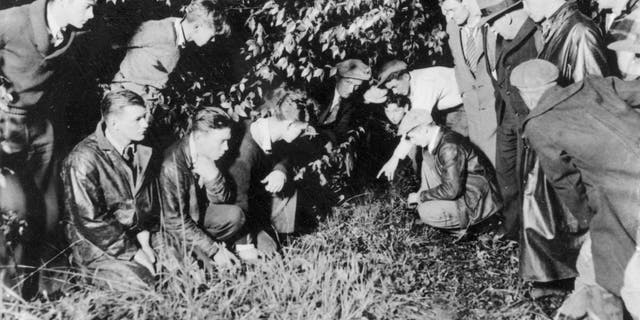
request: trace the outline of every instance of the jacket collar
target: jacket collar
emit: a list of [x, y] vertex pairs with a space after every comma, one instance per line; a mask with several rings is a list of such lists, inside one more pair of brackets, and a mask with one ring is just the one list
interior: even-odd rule
[[516, 36], [513, 40], [509, 41], [502, 41], [502, 48], [500, 52], [500, 56], [499, 59], [505, 56], [509, 52], [514, 49], [518, 47], [525, 41], [534, 33], [538, 30], [536, 25], [534, 21], [529, 18], [527, 18], [523, 25], [520, 28]]
[[[152, 148], [145, 146], [141, 144], [137, 144], [136, 149], [136, 155], [139, 159], [140, 171], [140, 177], [137, 181], [135, 188], [137, 192], [141, 186], [147, 171], [153, 152]], [[105, 135], [105, 125], [103, 121], [100, 121], [97, 126], [95, 133], [97, 144], [100, 149], [108, 153], [113, 153], [119, 159], [123, 161], [122, 156], [118, 150], [109, 142]]]
[[522, 124], [523, 131], [527, 122], [531, 119], [539, 116], [547, 112], [552, 109], [559, 104], [563, 102], [572, 96], [577, 92], [582, 89], [584, 85], [584, 81], [582, 81], [565, 88], [557, 86], [551, 88], [546, 91], [536, 107], [529, 114]]
[[29, 5], [29, 18], [31, 23], [32, 41], [41, 55], [46, 58], [52, 58], [58, 56], [66, 51], [66, 50], [70, 45], [75, 37], [75, 31], [68, 31], [68, 35], [69, 39], [63, 42], [63, 47], [60, 48], [48, 55], [52, 45], [49, 35], [49, 31], [46, 20], [47, 0], [37, 0]]

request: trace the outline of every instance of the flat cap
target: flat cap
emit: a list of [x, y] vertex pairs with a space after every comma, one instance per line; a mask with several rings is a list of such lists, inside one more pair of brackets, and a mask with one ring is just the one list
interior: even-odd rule
[[640, 53], [640, 37], [637, 37], [633, 38], [628, 38], [623, 40], [615, 41], [608, 45], [608, 49], [615, 51], [619, 51], [636, 53], [636, 54]]
[[391, 60], [383, 65], [379, 73], [378, 80], [379, 78], [379, 85], [383, 84], [388, 81], [390, 76], [395, 73], [406, 70], [409, 67], [406, 63], [400, 60]]
[[346, 78], [359, 79], [357, 80], [367, 81], [371, 79], [372, 75], [371, 68], [359, 59], [349, 59], [336, 64], [336, 71], [341, 77]]
[[404, 117], [400, 123], [398, 129], [398, 135], [403, 136], [410, 132], [412, 130], [423, 124], [427, 124], [433, 122], [431, 115], [426, 110], [422, 109], [412, 109], [406, 113]]
[[480, 25], [487, 23], [491, 23], [505, 14], [518, 8], [522, 8], [522, 0], [478, 0], [477, 2], [481, 12], [481, 18]]
[[555, 65], [545, 60], [539, 59], [532, 59], [522, 63], [513, 69], [510, 79], [512, 85], [517, 87], [520, 89], [535, 89], [547, 85], [556, 81], [559, 75], [559, 70]]

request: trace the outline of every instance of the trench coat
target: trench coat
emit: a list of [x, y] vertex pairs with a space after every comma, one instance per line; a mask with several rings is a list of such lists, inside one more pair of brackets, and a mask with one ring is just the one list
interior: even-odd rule
[[149, 274], [144, 267], [130, 261], [138, 249], [135, 236], [140, 230], [158, 231], [160, 209], [156, 177], [159, 162], [151, 148], [138, 144], [135, 159], [138, 171], [135, 185], [132, 173], [120, 154], [105, 137], [104, 125], [101, 121], [94, 132], [78, 144], [65, 159], [62, 168], [62, 179], [64, 187], [64, 204], [68, 217], [66, 232], [68, 239], [71, 244], [74, 263], [84, 270], [110, 270], [105, 274], [101, 274], [100, 279], [117, 283], [143, 283], [149, 279]]
[[640, 106], [640, 81], [626, 82], [616, 78], [589, 78], [563, 89], [558, 87], [550, 89], [525, 120], [523, 132], [540, 158], [540, 164], [547, 175], [547, 179], [576, 218], [580, 227], [584, 228], [589, 224], [592, 243], [592, 251], [597, 283], [619, 296], [626, 265], [634, 251], [640, 206], [640, 132], [640, 114], [629, 106]]

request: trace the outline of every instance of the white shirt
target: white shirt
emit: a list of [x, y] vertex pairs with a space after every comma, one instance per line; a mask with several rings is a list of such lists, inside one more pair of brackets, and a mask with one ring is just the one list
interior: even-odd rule
[[331, 104], [330, 107], [328, 116], [325, 120], [323, 124], [329, 124], [335, 122], [340, 104], [341, 98], [339, 94], [337, 89], [335, 89], [334, 96]]
[[268, 122], [269, 124], [267, 117], [258, 119], [250, 125], [250, 132], [254, 140], [263, 151], [267, 154], [271, 153], [272, 147], [271, 137]]
[[117, 143], [115, 139], [109, 134], [109, 130], [105, 129], [105, 136], [106, 138], [115, 149], [121, 156], [124, 155], [124, 152], [127, 146], [129, 145], [123, 146]]
[[440, 133], [441, 129], [441, 127], [437, 127], [436, 132], [434, 132], [433, 138], [429, 143], [427, 147], [427, 149], [429, 152], [429, 153], [433, 154], [438, 143], [439, 142], [438, 139], [437, 139]]
[[193, 168], [193, 163], [195, 163], [197, 155], [196, 149], [195, 138], [193, 133], [191, 133], [189, 137], [189, 152], [191, 159], [191, 165]]
[[54, 47], [60, 45], [64, 40], [64, 32], [66, 28], [59, 26], [55, 20], [50, 16], [50, 12], [51, 11], [47, 10], [47, 27], [50, 34], [52, 35], [53, 39], [53, 45]]
[[177, 38], [176, 39], [176, 43], [180, 48], [184, 48], [186, 44], [186, 41], [181, 23], [182, 19], [178, 19], [174, 22], [174, 26]]

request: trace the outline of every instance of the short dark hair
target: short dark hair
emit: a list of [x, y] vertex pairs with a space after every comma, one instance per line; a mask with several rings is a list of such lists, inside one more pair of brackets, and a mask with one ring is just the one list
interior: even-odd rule
[[381, 85], [382, 85], [392, 80], [397, 80], [404, 76], [404, 75], [409, 74], [409, 70], [408, 69], [405, 69], [401, 70], [391, 73]]
[[399, 95], [391, 95], [387, 102], [387, 105], [392, 104], [396, 104], [400, 107], [408, 106], [411, 107], [411, 101], [407, 96]]
[[229, 128], [233, 125], [233, 121], [229, 115], [222, 109], [217, 107], [207, 106], [200, 109], [196, 111], [192, 118], [190, 129], [191, 132], [199, 131], [204, 132], [214, 129], [220, 129]]
[[212, 27], [216, 31], [216, 35], [228, 36], [230, 33], [230, 29], [224, 9], [223, 5], [221, 4], [219, 0], [192, 0], [186, 10], [185, 20], [192, 23], [197, 22], [202, 22]]
[[121, 111], [124, 107], [133, 105], [140, 106], [145, 108], [145, 102], [143, 98], [135, 92], [124, 89], [126, 90], [112, 91], [108, 92], [103, 98], [100, 104], [100, 111], [103, 119], [106, 119], [113, 114]]

